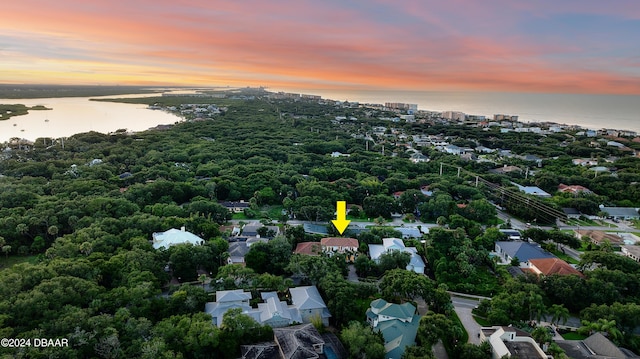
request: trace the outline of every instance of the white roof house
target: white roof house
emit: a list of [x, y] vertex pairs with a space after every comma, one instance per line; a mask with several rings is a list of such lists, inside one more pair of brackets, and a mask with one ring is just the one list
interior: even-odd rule
[[264, 302], [258, 304], [257, 308], [251, 307], [250, 302], [252, 298], [251, 292], [245, 292], [241, 290], [216, 291], [216, 302], [208, 302], [205, 306], [205, 312], [211, 315], [213, 323], [217, 326], [221, 327], [224, 314], [227, 310], [234, 308], [242, 308], [242, 313], [250, 316], [259, 323], [268, 325], [274, 328], [287, 326], [298, 323], [310, 323], [314, 317], [320, 316], [324, 325], [328, 325], [328, 318], [331, 316], [323, 300], [315, 286], [290, 288], [292, 302], [291, 306], [278, 298], [277, 292], [262, 292], [261, 296]]
[[369, 244], [369, 252], [371, 259], [377, 263], [382, 254], [395, 250], [409, 253], [411, 256], [410, 261], [406, 268], [407, 270], [411, 270], [417, 273], [424, 274], [425, 264], [415, 247], [405, 247], [403, 240], [399, 238], [384, 238], [382, 245]]
[[213, 323], [214, 324], [219, 327], [222, 325], [223, 317], [224, 313], [230, 309], [237, 308], [241, 308], [243, 313], [248, 315], [259, 322], [260, 314], [257, 310], [252, 308], [249, 303], [251, 296], [251, 292], [245, 292], [240, 289], [238, 290], [216, 291], [216, 302], [209, 302], [205, 304], [205, 312], [211, 315]]
[[286, 302], [282, 301], [278, 298], [277, 292], [264, 292], [260, 294], [265, 303], [258, 303], [258, 310], [260, 313], [260, 318], [259, 323], [266, 324], [272, 327], [283, 327], [295, 323], [301, 323], [303, 322], [298, 309], [294, 306], [288, 306]]
[[326, 305], [315, 286], [303, 286], [301, 287], [291, 288], [290, 291], [293, 305], [298, 309], [303, 322], [309, 323], [316, 316], [320, 316], [324, 324], [328, 326], [328, 318], [331, 316]]
[[205, 242], [203, 239], [185, 230], [185, 226], [180, 229], [171, 229], [165, 232], [156, 232], [152, 234], [153, 241], [152, 246], [153, 244], [154, 249], [158, 249], [163, 248], [167, 249], [171, 246], [181, 244], [189, 243], [193, 245], [201, 245]]

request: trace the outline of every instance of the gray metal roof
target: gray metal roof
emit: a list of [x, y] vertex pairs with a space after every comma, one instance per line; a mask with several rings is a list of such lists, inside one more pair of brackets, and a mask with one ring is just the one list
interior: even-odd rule
[[548, 252], [542, 249], [539, 245], [521, 241], [500, 241], [495, 243], [506, 253], [512, 258], [517, 257], [521, 262], [525, 262], [531, 259], [550, 258], [555, 258], [555, 256]]

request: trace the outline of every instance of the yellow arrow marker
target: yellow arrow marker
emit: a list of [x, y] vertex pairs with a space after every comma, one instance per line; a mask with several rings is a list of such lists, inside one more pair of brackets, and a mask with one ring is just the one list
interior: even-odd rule
[[346, 229], [351, 221], [346, 219], [346, 201], [337, 201], [336, 207], [337, 209], [337, 218], [336, 220], [332, 220], [332, 222], [340, 234], [342, 235], [343, 233]]

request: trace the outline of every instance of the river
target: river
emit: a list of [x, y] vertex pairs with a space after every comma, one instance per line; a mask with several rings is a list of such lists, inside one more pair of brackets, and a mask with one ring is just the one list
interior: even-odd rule
[[[119, 129], [126, 129], [130, 131], [141, 131], [162, 124], [172, 124], [182, 119], [177, 116], [160, 110], [149, 110], [146, 105], [96, 101], [91, 101], [89, 97], [68, 97], [64, 98], [24, 99], [0, 99], [1, 104], [23, 104], [27, 106], [43, 105], [52, 110], [32, 110], [26, 115], [12, 117], [8, 120], [0, 121], [0, 142], [6, 141], [13, 137], [25, 138], [33, 141], [38, 138], [47, 137], [53, 138], [66, 137], [79, 133], [93, 131], [104, 133], [114, 132]], [[130, 98], [156, 96], [160, 94], [135, 94], [113, 96], [95, 97], [90, 98]]]

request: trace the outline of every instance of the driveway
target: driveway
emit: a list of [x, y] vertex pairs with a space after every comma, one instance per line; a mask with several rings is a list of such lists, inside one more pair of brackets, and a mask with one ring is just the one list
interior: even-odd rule
[[479, 304], [478, 300], [456, 297], [455, 295], [451, 297], [454, 309], [459, 318], [468, 334], [469, 339], [468, 342], [476, 345], [482, 343], [478, 335], [480, 333], [481, 327], [475, 320], [472, 314], [472, 310]]
[[354, 264], [350, 264], [348, 267], [349, 271], [348, 273], [347, 280], [351, 282], [359, 282], [359, 281]]

